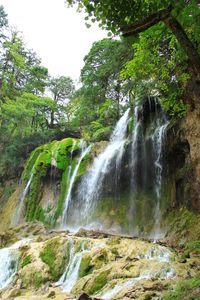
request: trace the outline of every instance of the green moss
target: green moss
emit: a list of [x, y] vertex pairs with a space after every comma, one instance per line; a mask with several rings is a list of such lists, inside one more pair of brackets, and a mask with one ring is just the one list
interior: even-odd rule
[[31, 171], [33, 168], [33, 167], [39, 156], [43, 150], [44, 146], [40, 146], [33, 150], [27, 163], [21, 177], [23, 178], [21, 179], [25, 179], [28, 180], [30, 176]]
[[22, 265], [21, 263], [21, 268], [22, 268], [31, 263], [32, 259], [31, 255], [29, 255], [27, 256], [23, 259]]
[[69, 165], [63, 173], [62, 176], [62, 180], [60, 196], [59, 197], [57, 209], [54, 216], [54, 221], [56, 221], [60, 215], [61, 215], [63, 210], [63, 206], [66, 194], [68, 188], [68, 184], [67, 177], [68, 177]]
[[92, 273], [94, 269], [94, 267], [95, 266], [91, 265], [91, 257], [89, 256], [84, 256], [81, 261], [80, 267], [79, 270], [79, 278], [81, 278], [87, 275]]
[[107, 271], [102, 272], [98, 275], [95, 278], [91, 287], [87, 289], [86, 288], [86, 292], [90, 295], [93, 295], [94, 294], [100, 290], [105, 286], [107, 282], [107, 278], [110, 272], [110, 270], [105, 270]]
[[33, 288], [38, 289], [42, 284], [46, 283], [47, 279], [48, 278], [43, 278], [41, 274], [34, 270], [31, 274], [31, 276], [29, 277], [23, 276], [21, 277], [23, 286], [25, 286], [25, 287], [29, 285], [32, 287], [35, 287]]
[[[30, 175], [31, 170], [33, 170], [33, 176], [32, 181], [30, 187], [30, 192], [25, 200], [26, 206], [26, 221], [32, 221], [36, 219], [43, 222], [49, 226], [52, 221], [54, 226], [57, 220], [62, 213], [64, 200], [67, 192], [69, 183], [68, 178], [69, 167], [72, 159], [72, 173], [75, 168], [78, 160], [76, 156], [80, 153], [79, 149], [80, 143], [80, 139], [67, 138], [60, 141], [54, 141], [49, 144], [44, 145], [35, 149], [31, 154], [30, 158], [28, 161], [22, 176], [24, 179], [28, 180]], [[45, 212], [39, 203], [42, 196], [42, 193], [44, 178], [49, 175], [49, 172], [51, 167], [52, 161], [56, 162], [56, 166], [62, 173], [62, 180], [60, 196], [59, 197], [57, 209], [54, 216], [49, 219], [45, 217]], [[89, 155], [85, 156], [80, 165], [75, 181], [86, 171], [87, 166], [87, 162]], [[73, 158], [71, 154], [73, 149]]]
[[106, 250], [103, 250], [100, 256], [98, 256], [97, 260], [98, 260], [105, 263], [107, 260], [107, 254]]
[[34, 274], [33, 272], [33, 286], [37, 289], [43, 284], [46, 282], [46, 279], [45, 279], [39, 274], [35, 272]]
[[118, 250], [115, 248], [111, 248], [112, 255], [113, 253], [115, 256], [119, 255]]
[[179, 210], [174, 210], [171, 212], [167, 214], [165, 221], [168, 226], [169, 223], [169, 229], [167, 234], [169, 237], [173, 237], [173, 240], [176, 240], [176, 245], [178, 245], [185, 248], [186, 249], [192, 250], [189, 244], [194, 242], [194, 243], [198, 245], [198, 243], [200, 235], [200, 215], [197, 213], [195, 213], [186, 209], [183, 209]]
[[50, 150], [46, 144], [43, 148], [43, 152], [39, 155], [34, 165], [33, 176], [33, 178], [30, 187], [30, 192], [29, 196], [27, 200], [26, 219], [28, 221], [33, 221], [38, 215], [41, 219], [42, 218], [41, 213], [41, 209], [39, 215], [38, 211], [36, 215], [36, 210], [38, 206], [38, 203], [40, 199], [41, 185], [41, 178], [46, 176], [51, 163], [51, 154]]
[[57, 168], [64, 171], [67, 167], [69, 164], [69, 159], [70, 155], [73, 145], [74, 138], [67, 138], [60, 141], [58, 150], [57, 155], [56, 161], [57, 163]]
[[102, 265], [106, 264], [107, 262], [107, 254], [106, 250], [102, 250], [99, 254], [95, 260], [94, 265], [95, 265], [95, 269], [98, 269], [102, 267]]
[[111, 246], [115, 245], [119, 245], [120, 243], [120, 238], [117, 238], [114, 237], [110, 238], [107, 242], [106, 240], [106, 244]]
[[52, 277], [52, 280], [55, 281], [59, 279], [59, 278], [62, 274], [64, 270], [65, 263], [66, 261], [64, 256], [60, 264], [59, 265], [57, 260], [58, 256], [58, 249], [60, 245], [59, 240], [59, 238], [56, 239], [54, 239], [48, 242], [43, 251], [40, 252], [40, 256], [41, 260], [49, 266], [50, 273]]
[[200, 278], [194, 278], [192, 279], [186, 280], [179, 282], [174, 291], [171, 291], [166, 294], [163, 298], [163, 300], [177, 300], [182, 299], [193, 300], [197, 300], [199, 299], [200, 289]]
[[189, 242], [187, 245], [187, 250], [184, 251], [186, 251], [186, 255], [188, 250], [189, 251], [192, 252], [196, 254], [200, 254], [200, 240], [195, 240], [197, 241]]

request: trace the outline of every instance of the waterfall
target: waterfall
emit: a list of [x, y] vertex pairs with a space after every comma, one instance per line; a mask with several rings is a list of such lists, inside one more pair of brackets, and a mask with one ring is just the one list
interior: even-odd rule
[[79, 189], [79, 199], [82, 199], [83, 203], [83, 207], [81, 211], [83, 218], [85, 218], [93, 205], [94, 205], [99, 198], [105, 176], [110, 170], [113, 159], [115, 159], [115, 164], [117, 172], [120, 172], [119, 167], [120, 169], [121, 161], [124, 151], [124, 146], [126, 139], [126, 135], [129, 118], [129, 108], [120, 119], [117, 123], [113, 132], [110, 139], [109, 143], [104, 152], [94, 159], [94, 161], [90, 171], [85, 177]]
[[141, 129], [141, 125], [140, 121], [139, 116], [141, 110], [141, 106], [137, 105], [134, 110], [134, 122], [132, 134], [132, 138], [131, 153], [131, 160], [130, 162], [132, 174], [131, 175], [131, 188], [135, 193], [137, 190], [137, 169], [138, 153], [139, 135], [139, 129]]
[[19, 258], [20, 252], [19, 254], [18, 248], [27, 245], [30, 241], [31, 240], [27, 238], [17, 242], [13, 245], [10, 247], [0, 249], [0, 290], [1, 290], [7, 286], [10, 283], [14, 276], [17, 271], [18, 260]]
[[52, 154], [51, 165], [57, 167], [57, 160], [58, 152], [60, 144], [58, 140], [56, 143], [55, 141], [55, 145], [52, 147], [51, 154]]
[[[86, 155], [90, 152], [91, 148], [92, 145], [89, 145], [86, 149], [86, 144], [84, 141], [80, 141], [81, 153], [81, 154], [79, 158], [76, 166], [71, 176], [69, 183], [67, 194], [64, 202], [64, 206], [61, 223], [61, 226], [64, 226], [66, 222], [67, 216], [68, 207], [71, 200], [71, 195], [73, 187], [76, 178], [77, 172], [78, 174], [79, 167], [81, 163], [81, 162]], [[70, 172], [71, 174], [71, 171]]]
[[70, 293], [78, 278], [78, 275], [84, 249], [84, 243], [81, 244], [81, 252], [79, 252], [75, 254], [75, 248], [74, 243], [72, 238], [69, 238], [70, 244], [70, 253], [69, 262], [67, 265], [63, 274], [59, 280], [56, 285], [61, 287], [62, 291]]
[[17, 266], [18, 254], [15, 250], [8, 248], [2, 248], [4, 249], [0, 249], [0, 290], [7, 286], [13, 277], [17, 270]]
[[33, 172], [34, 168], [33, 168], [30, 175], [29, 179], [25, 187], [21, 196], [19, 206], [15, 214], [15, 216], [13, 224], [16, 225], [17, 225], [20, 219], [20, 218], [22, 211], [24, 203], [24, 201], [29, 189], [33, 176]]
[[[141, 105], [136, 104], [134, 111], [134, 123], [132, 133], [132, 139], [130, 161], [131, 174], [130, 189], [131, 196], [130, 201], [129, 220], [133, 220], [137, 215], [137, 207], [141, 204], [136, 204], [137, 197], [147, 197], [151, 194], [151, 201], [156, 198], [154, 211], [154, 204], [150, 206], [154, 212], [155, 225], [159, 234], [160, 230], [160, 222], [161, 216], [160, 205], [163, 163], [163, 145], [167, 126], [169, 122], [165, 113], [156, 97], [152, 98], [149, 97], [148, 100]], [[135, 225], [130, 223], [129, 229], [133, 231]]]
[[154, 219], [155, 217], [155, 234], [154, 232], [155, 237], [161, 237], [162, 235], [160, 231], [160, 222], [161, 218], [160, 203], [161, 190], [162, 180], [162, 171], [163, 167], [162, 154], [162, 149], [165, 136], [166, 129], [169, 122], [166, 117], [165, 115], [164, 115], [157, 119], [157, 127], [152, 137], [153, 144], [155, 155], [155, 159], [154, 163], [155, 169], [155, 189], [157, 200]]
[[[73, 143], [71, 151], [70, 166], [69, 167], [67, 180], [68, 184], [70, 181], [72, 168], [73, 156], [74, 149], [76, 144], [76, 140], [73, 140]], [[81, 142], [82, 144], [82, 139]]]

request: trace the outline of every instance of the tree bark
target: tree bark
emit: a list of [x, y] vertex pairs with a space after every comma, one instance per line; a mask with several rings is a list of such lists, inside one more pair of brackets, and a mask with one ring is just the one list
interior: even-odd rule
[[164, 20], [165, 23], [168, 28], [170, 28], [173, 33], [178, 41], [179, 41], [185, 52], [188, 57], [194, 71], [194, 76], [195, 74], [198, 78], [200, 75], [200, 58], [197, 51], [187, 36], [183, 28], [176, 18], [170, 15], [169, 17]]

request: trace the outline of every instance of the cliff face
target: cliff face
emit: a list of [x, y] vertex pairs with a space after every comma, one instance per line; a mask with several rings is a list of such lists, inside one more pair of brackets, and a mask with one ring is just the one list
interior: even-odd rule
[[[129, 125], [124, 132], [125, 139], [120, 151], [113, 141], [96, 143], [88, 146], [80, 139], [68, 138], [38, 147], [32, 153], [23, 172], [19, 187], [2, 209], [0, 225], [2, 230], [12, 225], [27, 221], [39, 220], [51, 227], [60, 226], [69, 226], [74, 228], [82, 226], [93, 226], [99, 228], [138, 235], [153, 236], [167, 233], [172, 217], [171, 213], [177, 211], [181, 208], [199, 209], [198, 191], [200, 174], [199, 159], [200, 152], [199, 121], [194, 127], [194, 118], [198, 118], [197, 111], [189, 113], [183, 122], [171, 120], [161, 109], [159, 104], [155, 98], [149, 98], [139, 105], [131, 119], [127, 116], [127, 121]], [[90, 203], [86, 205], [88, 194], [90, 198]], [[91, 176], [97, 176], [96, 182]], [[100, 161], [99, 165], [94, 162], [98, 160]], [[90, 186], [93, 181], [95, 186]], [[113, 155], [108, 154], [113, 151]]]

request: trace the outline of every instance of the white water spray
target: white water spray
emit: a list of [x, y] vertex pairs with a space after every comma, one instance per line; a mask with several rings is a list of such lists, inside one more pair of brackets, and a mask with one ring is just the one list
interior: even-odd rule
[[62, 216], [61, 226], [64, 226], [66, 222], [68, 207], [71, 200], [71, 195], [72, 191], [76, 176], [78, 172], [81, 162], [86, 155], [90, 152], [91, 148], [92, 145], [91, 145], [86, 148], [86, 143], [83, 141], [81, 141], [80, 144], [81, 150], [81, 154], [79, 158], [76, 166], [73, 172], [69, 182], [69, 185], [66, 197], [64, 203], [64, 208]]
[[72, 238], [69, 238], [70, 244], [70, 253], [69, 262], [65, 269], [65, 270], [59, 281], [58, 281], [56, 285], [59, 285], [61, 288], [63, 292], [67, 292], [70, 293], [78, 278], [78, 276], [80, 265], [81, 262], [84, 249], [84, 243], [81, 244], [81, 252], [79, 252], [75, 254], [75, 248], [74, 243]]
[[94, 159], [94, 161], [90, 171], [86, 176], [83, 181], [79, 189], [79, 197], [83, 199], [84, 203], [84, 207], [81, 212], [83, 217], [85, 217], [93, 204], [97, 201], [100, 193], [105, 175], [109, 172], [113, 159], [115, 159], [116, 168], [119, 168], [121, 164], [121, 160], [124, 152], [124, 146], [126, 139], [126, 135], [127, 127], [129, 119], [129, 108], [117, 123], [112, 135], [111, 136], [110, 141], [104, 152]]
[[19, 206], [15, 214], [14, 223], [14, 225], [17, 225], [19, 222], [22, 212], [22, 210], [24, 205], [24, 201], [29, 189], [33, 176], [33, 169], [32, 169], [29, 179], [24, 189], [21, 197], [20, 200]]

